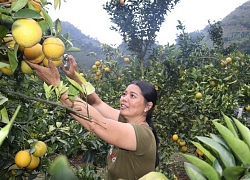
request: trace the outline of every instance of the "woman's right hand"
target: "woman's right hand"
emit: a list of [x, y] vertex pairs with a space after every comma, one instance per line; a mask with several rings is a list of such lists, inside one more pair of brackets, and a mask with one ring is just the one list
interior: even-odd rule
[[79, 73], [77, 64], [73, 56], [72, 55], [68, 55], [68, 58], [70, 66], [68, 70], [64, 67], [61, 67], [61, 69], [66, 75], [67, 76], [72, 79], [79, 83], [80, 84], [81, 82], [75, 74], [75, 70], [77, 73], [78, 71]]

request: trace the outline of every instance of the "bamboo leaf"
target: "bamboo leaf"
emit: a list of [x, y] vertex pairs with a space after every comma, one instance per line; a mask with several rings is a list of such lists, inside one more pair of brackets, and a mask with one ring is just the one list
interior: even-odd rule
[[187, 174], [190, 179], [191, 180], [206, 180], [206, 178], [203, 172], [198, 168], [194, 165], [190, 163], [186, 162], [184, 162], [184, 167]]
[[215, 126], [219, 132], [225, 140], [229, 146], [235, 154], [236, 156], [244, 165], [249, 164], [250, 164], [250, 151], [246, 143], [243, 141], [235, 137], [229, 129], [219, 123], [215, 121], [212, 121]]
[[247, 170], [247, 168], [239, 166], [235, 166], [233, 167], [229, 167], [225, 168], [223, 172], [223, 176], [224, 176], [226, 180], [234, 180], [239, 179], [244, 175]]
[[238, 135], [238, 134], [237, 130], [232, 122], [232, 121], [228, 116], [223, 113], [222, 114], [224, 119], [226, 123], [229, 130], [233, 133], [235, 137], [239, 138]]
[[201, 170], [209, 180], [220, 180], [220, 176], [218, 172], [210, 165], [206, 162], [194, 156], [186, 154], [181, 154], [193, 164]]
[[207, 145], [217, 153], [223, 163], [225, 167], [235, 166], [235, 160], [233, 155], [222, 145], [211, 138], [199, 136], [196, 137], [199, 139], [199, 140]]
[[250, 130], [238, 120], [235, 118], [233, 118], [234, 121], [239, 131], [242, 136], [242, 138], [243, 138], [245, 142], [248, 146], [250, 149]]

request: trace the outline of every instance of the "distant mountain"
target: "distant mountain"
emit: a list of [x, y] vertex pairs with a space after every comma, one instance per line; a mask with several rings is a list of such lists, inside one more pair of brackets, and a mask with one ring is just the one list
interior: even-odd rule
[[[221, 25], [223, 29], [223, 38], [225, 47], [228, 47], [230, 44], [235, 43], [240, 51], [244, 53], [250, 54], [250, 0], [238, 7], [224, 18], [223, 19], [222, 18]], [[189, 34], [192, 38], [196, 38], [198, 36], [204, 36], [204, 41], [205, 41], [209, 44], [213, 43], [210, 41], [208, 31], [209, 27], [208, 25], [202, 30], [189, 33]], [[178, 38], [177, 41], [178, 43]]]
[[63, 29], [62, 34], [69, 33], [73, 43], [74, 47], [80, 48], [82, 50], [79, 52], [68, 52], [68, 53], [73, 55], [75, 58], [77, 62], [82, 69], [90, 69], [96, 60], [104, 59], [105, 57], [105, 55], [101, 48], [99, 46], [100, 42], [97, 40], [88, 36], [87, 36], [83, 33], [77, 28], [73, 25], [71, 23], [62, 21], [61, 23]]

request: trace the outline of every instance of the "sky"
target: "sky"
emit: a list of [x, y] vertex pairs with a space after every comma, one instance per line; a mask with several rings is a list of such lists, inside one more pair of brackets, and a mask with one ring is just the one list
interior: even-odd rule
[[[175, 29], [178, 24], [177, 20], [180, 20], [186, 28], [186, 32], [191, 32], [204, 29], [207, 24], [208, 26], [208, 19], [210, 22], [222, 20], [225, 17], [248, 0], [182, 0], [166, 15], [165, 21], [162, 25], [160, 30], [157, 34], [156, 41], [162, 45], [171, 44], [175, 43], [176, 36], [179, 32]], [[110, 18], [106, 11], [103, 9], [103, 5], [107, 0], [61, 0], [62, 2], [60, 9], [54, 10], [53, 6], [49, 6], [49, 14], [54, 21], [58, 18], [62, 21], [68, 21], [81, 31], [86, 35], [96, 39], [103, 43], [111, 45], [119, 45], [122, 41], [122, 37], [118, 33], [113, 30], [110, 30], [111, 25], [112, 25], [109, 19]]]

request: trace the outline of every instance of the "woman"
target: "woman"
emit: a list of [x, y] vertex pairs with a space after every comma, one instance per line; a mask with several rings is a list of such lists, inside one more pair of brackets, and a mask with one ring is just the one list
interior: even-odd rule
[[[103, 140], [112, 145], [111, 146], [107, 159], [108, 169], [107, 179], [110, 180], [124, 179], [129, 180], [135, 180], [152, 171], [154, 171], [159, 162], [158, 153], [157, 154], [158, 138], [151, 119], [154, 106], [156, 105], [157, 95], [155, 88], [151, 85], [143, 81], [134, 81], [126, 88], [120, 99], [120, 109], [118, 110], [111, 107], [101, 100], [95, 92], [94, 92], [87, 96], [87, 103], [78, 97], [75, 97], [74, 102], [71, 102], [66, 91], [61, 95], [60, 100], [62, 104], [71, 106], [81, 114], [89, 114], [91, 121], [86, 120], [85, 118], [72, 112], [71, 115], [88, 130], [94, 133]], [[60, 76], [57, 69], [51, 60], [49, 60], [49, 68], [27, 62], [32, 68], [36, 70], [37, 74], [41, 80], [45, 81], [48, 85], [58, 86], [60, 81]], [[63, 72], [72, 79], [81, 84], [74, 72], [78, 70], [77, 65], [73, 57], [69, 55], [70, 69], [68, 70], [62, 67]]]

